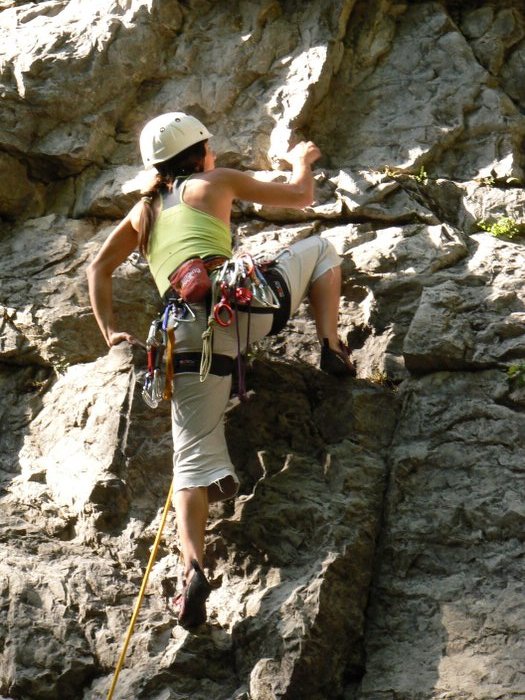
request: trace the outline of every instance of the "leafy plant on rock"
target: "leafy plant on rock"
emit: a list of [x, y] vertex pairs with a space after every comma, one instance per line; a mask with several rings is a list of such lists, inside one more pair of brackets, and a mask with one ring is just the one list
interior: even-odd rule
[[387, 165], [385, 165], [382, 171], [385, 175], [397, 181], [401, 179], [406, 179], [415, 181], [421, 184], [427, 184], [429, 177], [423, 165], [422, 164], [417, 174], [410, 173], [400, 169]]
[[507, 375], [510, 381], [514, 383], [520, 387], [525, 386], [525, 363], [517, 363], [509, 366], [507, 370]]
[[420, 168], [420, 169], [418, 174], [413, 176], [416, 181], [423, 184], [426, 184], [428, 179], [428, 175], [423, 165]]
[[519, 237], [522, 233], [519, 226], [515, 220], [510, 217], [500, 217], [496, 222], [488, 222], [484, 220], [479, 221], [478, 225], [481, 229], [490, 233], [494, 236], [500, 238], [507, 238], [511, 239]]

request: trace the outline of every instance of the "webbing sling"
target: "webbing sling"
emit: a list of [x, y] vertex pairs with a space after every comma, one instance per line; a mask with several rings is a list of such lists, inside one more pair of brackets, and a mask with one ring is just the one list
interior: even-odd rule
[[174, 372], [173, 357], [175, 346], [175, 333], [173, 328], [168, 328], [167, 333], [166, 356], [166, 375], [165, 388], [163, 394], [163, 400], [171, 400], [173, 391], [173, 384]]

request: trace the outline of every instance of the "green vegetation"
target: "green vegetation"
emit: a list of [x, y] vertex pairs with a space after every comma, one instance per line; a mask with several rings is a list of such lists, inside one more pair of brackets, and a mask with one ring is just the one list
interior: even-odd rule
[[429, 178], [424, 166], [422, 165], [419, 170], [418, 174], [412, 174], [402, 170], [399, 170], [388, 165], [385, 165], [383, 169], [384, 174], [389, 177], [395, 180], [399, 178], [405, 178], [409, 179], [414, 180], [419, 183], [425, 184], [428, 182]]
[[507, 238], [511, 239], [516, 238], [522, 235], [520, 228], [516, 221], [510, 217], [504, 217], [499, 218], [496, 222], [488, 222], [484, 220], [478, 222], [478, 226], [483, 230], [486, 231], [499, 238]]
[[395, 177], [400, 173], [394, 169], [390, 166], [389, 165], [385, 165], [383, 171], [386, 176], [395, 179]]
[[397, 390], [396, 384], [391, 380], [386, 372], [378, 368], [372, 370], [371, 376], [367, 377], [369, 381], [377, 385], [382, 386], [389, 389], [394, 391]]
[[56, 360], [53, 363], [53, 368], [56, 374], [61, 376], [65, 375], [70, 365], [70, 363], [66, 359], [62, 358]]
[[478, 183], [483, 186], [491, 187], [495, 186], [496, 182], [494, 176], [486, 176], [478, 179], [477, 180]]
[[420, 183], [426, 184], [428, 177], [427, 173], [423, 165], [422, 165], [418, 174], [414, 176], [413, 176], [416, 181]]
[[525, 386], [525, 363], [517, 363], [509, 366], [507, 373], [509, 380], [515, 384], [520, 387]]

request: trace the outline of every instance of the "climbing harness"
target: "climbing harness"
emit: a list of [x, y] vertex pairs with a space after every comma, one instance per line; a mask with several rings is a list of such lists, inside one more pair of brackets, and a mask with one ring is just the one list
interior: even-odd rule
[[150, 555], [139, 593], [127, 632], [122, 650], [118, 660], [111, 686], [106, 700], [111, 700], [117, 683], [120, 672], [124, 662], [127, 650], [140, 609], [146, 588], [151, 570], [155, 561], [156, 555], [169, 510], [173, 493], [173, 480], [172, 482], [167, 497], [159, 527]]
[[195, 321], [195, 315], [189, 303], [174, 293], [175, 288], [180, 286], [179, 268], [170, 275], [170, 289], [166, 296], [166, 305], [162, 314], [152, 321], [146, 344], [148, 360], [143, 382], [142, 397], [149, 407], [156, 408], [162, 400], [171, 400], [174, 374], [178, 371], [199, 373], [200, 381], [204, 382], [210, 373], [222, 376], [232, 373], [235, 361], [231, 358], [213, 353], [213, 336], [215, 327], [227, 328], [235, 322], [237, 345], [238, 394], [241, 399], [246, 398], [245, 381], [245, 367], [237, 315], [239, 311], [248, 313], [245, 347], [250, 345], [250, 325], [252, 313], [273, 313], [273, 320], [270, 335], [279, 332], [288, 321], [290, 309], [290, 297], [285, 280], [274, 267], [275, 260], [260, 262], [248, 254], [242, 253], [229, 259], [214, 257], [202, 261], [210, 280], [211, 291], [207, 298], [208, 314], [207, 325], [202, 335], [202, 353], [175, 353], [175, 331], [179, 323]]

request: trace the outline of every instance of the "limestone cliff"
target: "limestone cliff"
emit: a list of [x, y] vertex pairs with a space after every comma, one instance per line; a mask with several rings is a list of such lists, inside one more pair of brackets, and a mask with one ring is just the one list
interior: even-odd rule
[[[259, 171], [263, 177], [281, 177], [281, 156], [296, 138], [313, 139], [321, 148], [315, 205], [301, 212], [238, 204], [232, 229], [240, 246], [269, 251], [315, 232], [332, 239], [343, 259], [342, 332], [355, 350], [359, 378], [340, 383], [318, 371], [318, 347], [306, 305], [277, 339], [254, 349], [249, 371], [251, 400], [228, 411], [228, 439], [242, 487], [235, 503], [214, 507], [207, 534], [207, 572], [213, 584], [207, 630], [195, 636], [177, 628], [164, 600], [178, 584], [177, 539], [171, 512], [114, 698], [130, 700], [507, 700], [525, 697], [524, 642], [525, 289], [524, 278], [525, 9], [521, 0], [439, 1], [371, 0], [90, 0], [0, 1], [1, 114], [0, 153], [0, 390], [0, 697], [16, 700], [96, 699], [107, 695], [172, 477], [169, 408], [147, 409], [141, 398], [142, 353], [122, 346], [106, 351], [88, 304], [85, 267], [109, 232], [137, 198], [134, 179], [140, 168], [137, 138], [143, 123], [161, 111], [188, 110], [210, 126], [220, 164]], [[143, 337], [159, 303], [142, 259], [132, 256], [115, 275], [115, 297], [122, 326]]]

